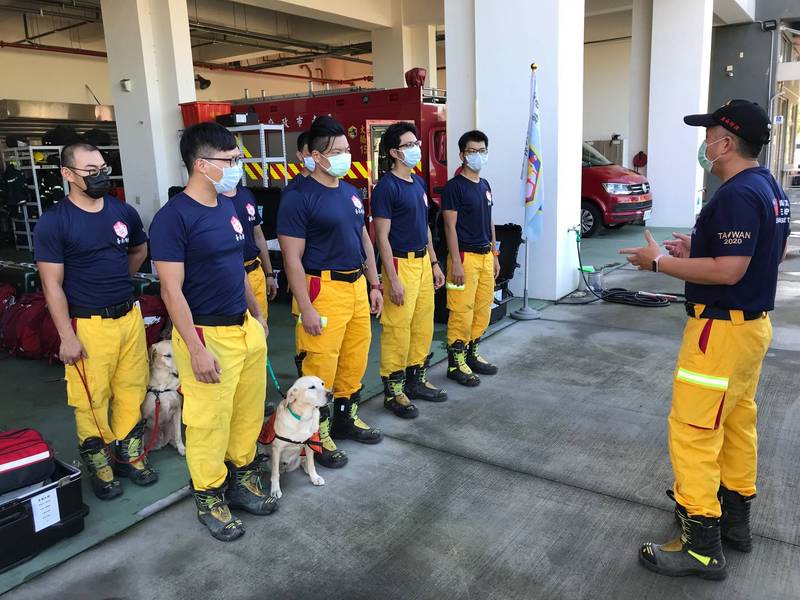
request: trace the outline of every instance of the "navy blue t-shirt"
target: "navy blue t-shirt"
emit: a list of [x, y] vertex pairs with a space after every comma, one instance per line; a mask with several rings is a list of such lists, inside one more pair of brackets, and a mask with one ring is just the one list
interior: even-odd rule
[[283, 189], [281, 193], [282, 196], [292, 190], [296, 189], [307, 177], [303, 175], [299, 173], [291, 178]]
[[233, 203], [239, 220], [244, 227], [245, 242], [244, 247], [244, 261], [248, 262], [253, 260], [259, 256], [260, 250], [255, 242], [254, 232], [255, 228], [260, 226], [262, 222], [255, 197], [251, 191], [243, 186], [239, 185], [235, 196], [229, 198]]
[[491, 189], [488, 182], [482, 178], [476, 183], [461, 175], [457, 175], [447, 182], [442, 193], [442, 210], [456, 210], [458, 214], [456, 228], [458, 240], [461, 244], [478, 246], [490, 244], [492, 237], [491, 227], [492, 219], [491, 213], [493, 204]]
[[743, 278], [736, 285], [704, 285], [687, 283], [685, 292], [687, 301], [723, 308], [757, 312], [774, 310], [778, 270], [790, 229], [790, 202], [767, 168], [756, 167], [742, 171], [724, 183], [698, 215], [692, 238], [690, 257], [751, 256], [751, 261]]
[[354, 270], [360, 268], [366, 260], [362, 239], [364, 223], [364, 210], [359, 190], [341, 179], [337, 188], [329, 188], [319, 183], [312, 177], [308, 177], [296, 189], [282, 195], [277, 221], [277, 231], [279, 235], [305, 239], [305, 248], [302, 262], [305, 270]]
[[204, 206], [182, 191], [170, 199], [154, 216], [150, 229], [152, 259], [156, 261], [184, 263], [184, 281], [182, 290], [193, 316], [231, 316], [244, 312], [246, 307], [244, 280], [243, 252], [245, 236], [244, 228], [229, 197], [219, 196], [217, 207]]
[[135, 294], [129, 270], [128, 249], [148, 242], [140, 217], [133, 207], [107, 194], [103, 199], [103, 207], [99, 212], [91, 213], [80, 208], [66, 197], [41, 216], [34, 230], [34, 256], [36, 261], [64, 264], [63, 289], [69, 305], [86, 308], [104, 308], [118, 305], [130, 299]]
[[412, 173], [412, 181], [408, 182], [388, 171], [379, 181], [373, 191], [371, 202], [371, 210], [373, 217], [391, 219], [389, 240], [392, 250], [400, 252], [409, 252], [426, 248], [428, 241], [428, 200], [423, 179]]

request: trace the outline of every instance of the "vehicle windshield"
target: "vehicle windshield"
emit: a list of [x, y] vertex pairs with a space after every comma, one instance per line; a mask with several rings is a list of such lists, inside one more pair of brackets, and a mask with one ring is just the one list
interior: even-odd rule
[[592, 146], [584, 142], [582, 146], [582, 163], [584, 167], [605, 166], [614, 164], [610, 161]]

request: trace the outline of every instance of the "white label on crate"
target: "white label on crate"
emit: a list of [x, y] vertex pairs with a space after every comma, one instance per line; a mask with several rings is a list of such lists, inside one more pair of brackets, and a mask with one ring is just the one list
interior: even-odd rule
[[35, 532], [38, 532], [60, 521], [60, 512], [58, 503], [57, 490], [53, 489], [44, 493], [31, 497], [31, 503]]

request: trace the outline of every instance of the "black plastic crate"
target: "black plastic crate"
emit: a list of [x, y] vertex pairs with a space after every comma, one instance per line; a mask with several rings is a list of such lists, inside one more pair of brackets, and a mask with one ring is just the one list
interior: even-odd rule
[[[0, 540], [4, 541], [0, 546], [0, 572], [5, 571], [34, 557], [42, 551], [63, 539], [83, 531], [85, 518], [90, 509], [82, 502], [81, 471], [73, 466], [56, 460], [54, 473], [50, 482], [34, 490], [24, 491], [0, 504]], [[51, 490], [56, 490], [60, 517], [60, 521], [36, 532], [31, 502], [38, 496]]]

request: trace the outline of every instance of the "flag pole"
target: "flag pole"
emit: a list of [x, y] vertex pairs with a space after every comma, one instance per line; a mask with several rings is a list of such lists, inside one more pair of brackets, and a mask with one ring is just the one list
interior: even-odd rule
[[[525, 246], [523, 302], [522, 307], [513, 312], [509, 315], [516, 320], [535, 320], [541, 318], [541, 311], [533, 309], [529, 306], [528, 277], [529, 261], [529, 243], [527, 237], [522, 240]], [[537, 63], [531, 63], [531, 71], [535, 73], [538, 68]]]

